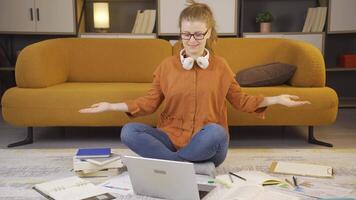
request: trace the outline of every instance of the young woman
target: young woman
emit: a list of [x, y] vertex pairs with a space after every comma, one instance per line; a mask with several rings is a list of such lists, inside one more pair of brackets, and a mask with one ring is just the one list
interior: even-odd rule
[[306, 101], [295, 101], [299, 97], [291, 95], [284, 95], [268, 97], [258, 96], [251, 96], [242, 92], [235, 79], [234, 74], [224, 59], [213, 54], [211, 50], [211, 45], [217, 38], [213, 14], [210, 8], [205, 4], [190, 1], [190, 5], [181, 12], [179, 19], [180, 34], [183, 46], [179, 56], [171, 56], [162, 61], [155, 71], [152, 86], [145, 96], [130, 101], [119, 103], [111, 103], [103, 102], [95, 104], [88, 108], [79, 111], [83, 113], [95, 113], [107, 111], [119, 111], [126, 112], [131, 118], [150, 114], [156, 111], [164, 99], [165, 107], [161, 114], [156, 128], [140, 123], [129, 123], [123, 126], [121, 133], [121, 141], [139, 155], [145, 157], [199, 163], [213, 163], [216, 167], [223, 162], [226, 156], [229, 144], [226, 99], [237, 109], [249, 113], [256, 113], [263, 118], [266, 107], [275, 104], [279, 104], [289, 107], [298, 106], [310, 103]]

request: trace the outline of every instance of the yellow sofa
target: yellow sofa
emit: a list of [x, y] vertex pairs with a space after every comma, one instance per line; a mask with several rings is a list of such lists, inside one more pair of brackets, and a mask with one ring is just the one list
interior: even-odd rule
[[[149, 87], [152, 80], [152, 74], [157, 65], [165, 58], [174, 54], [178, 54], [181, 44], [177, 43], [173, 46], [167, 41], [159, 39], [101, 39], [64, 38], [48, 40], [33, 44], [23, 49], [16, 64], [16, 80], [17, 86], [6, 91], [2, 99], [2, 111], [4, 120], [13, 125], [18, 126], [29, 127], [27, 138], [19, 143], [9, 145], [16, 146], [32, 142], [32, 127], [57, 126], [121, 126], [130, 121], [136, 121], [155, 125], [157, 117], [162, 107], [155, 114], [131, 120], [124, 113], [116, 112], [109, 112], [97, 114], [79, 114], [78, 110], [100, 101], [117, 102], [135, 98], [145, 94]], [[244, 91], [250, 94], [262, 94], [267, 96], [278, 95], [284, 93], [298, 95], [304, 100], [308, 100], [313, 104], [295, 108], [288, 108], [278, 105], [268, 108], [265, 120], [259, 119], [255, 115], [239, 112], [228, 106], [228, 113], [229, 125], [234, 126], [240, 125], [255, 126], [260, 125], [283, 126], [309, 126], [309, 142], [332, 146], [318, 141], [313, 136], [313, 125], [327, 125], [334, 122], [337, 114], [338, 106], [337, 94], [331, 88], [325, 87], [325, 66], [323, 58], [319, 50], [307, 43], [292, 40], [280, 39], [221, 38], [213, 48], [216, 54], [225, 57], [234, 72], [250, 66], [277, 61], [296, 65], [297, 69], [289, 84], [271, 87], [263, 87], [243, 88]]]

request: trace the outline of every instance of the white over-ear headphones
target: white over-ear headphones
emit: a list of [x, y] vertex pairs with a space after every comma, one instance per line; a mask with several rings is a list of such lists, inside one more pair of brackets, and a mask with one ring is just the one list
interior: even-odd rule
[[[192, 57], [188, 57], [186, 59], [183, 54], [185, 50], [183, 48], [180, 52], [180, 60], [183, 68], [187, 70], [191, 70], [194, 64], [194, 60], [195, 61]], [[209, 52], [205, 47], [204, 51], [206, 51], [206, 54], [207, 55], [196, 58], [196, 61], [199, 67], [203, 69], [206, 69], [208, 67], [209, 63]]]

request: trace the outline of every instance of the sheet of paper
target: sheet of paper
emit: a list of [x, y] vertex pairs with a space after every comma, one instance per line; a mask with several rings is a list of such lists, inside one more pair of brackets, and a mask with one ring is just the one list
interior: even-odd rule
[[[245, 170], [237, 172], [234, 173], [240, 176], [245, 178], [248, 182], [255, 183], [259, 185], [262, 185], [265, 181], [270, 180], [282, 181], [279, 178], [275, 177], [272, 176], [263, 172], [259, 171], [250, 171]], [[234, 180], [239, 178], [233, 177], [234, 179]]]
[[103, 183], [98, 185], [99, 186], [109, 192], [110, 192], [123, 195], [134, 194], [134, 193], [130, 179], [128, 172], [123, 172], [123, 173], [119, 175], [114, 177]]
[[129, 175], [127, 171], [119, 175], [112, 178], [105, 182], [98, 185], [101, 188], [108, 192], [114, 196], [119, 200], [160, 200], [162, 199], [150, 197], [137, 195], [134, 193]]
[[351, 193], [354, 190], [346, 188], [345, 188], [338, 186], [322, 183], [306, 181], [302, 181], [299, 185], [299, 187], [295, 189], [295, 192], [305, 195], [306, 195], [319, 198], [333, 198], [344, 197]]

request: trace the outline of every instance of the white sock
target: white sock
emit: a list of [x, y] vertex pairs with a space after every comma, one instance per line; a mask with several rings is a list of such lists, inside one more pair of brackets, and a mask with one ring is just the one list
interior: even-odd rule
[[194, 167], [196, 175], [197, 174], [208, 175], [214, 177], [215, 173], [215, 168], [216, 170], [214, 163], [212, 162], [205, 162], [201, 163], [194, 163]]

